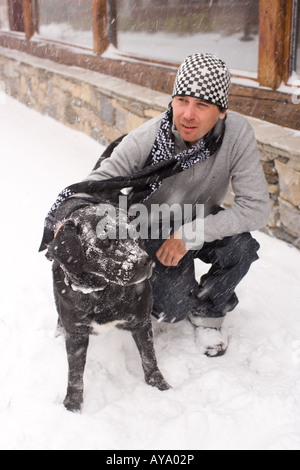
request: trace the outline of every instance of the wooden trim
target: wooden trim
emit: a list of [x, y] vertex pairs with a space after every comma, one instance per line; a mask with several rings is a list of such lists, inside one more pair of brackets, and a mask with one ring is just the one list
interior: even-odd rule
[[261, 86], [269, 87], [274, 90], [278, 88], [283, 81], [287, 83], [291, 73], [291, 52], [292, 38], [293, 0], [260, 0], [260, 13], [259, 56], [258, 79]]
[[28, 40], [30, 40], [34, 34], [35, 30], [34, 24], [33, 13], [33, 7], [32, 0], [23, 0], [22, 3], [23, 7], [24, 25], [25, 33], [27, 41]]
[[94, 45], [94, 52], [99, 55], [103, 54], [109, 45], [108, 32], [107, 7], [106, 0], [92, 0], [92, 15], [93, 23]]
[[280, 86], [282, 79], [282, 65], [284, 36], [283, 36], [285, 21], [282, 8], [284, 0], [260, 0], [260, 9], [259, 16], [260, 20], [259, 47], [259, 61], [258, 74], [259, 84], [263, 86], [268, 87], [274, 90]]

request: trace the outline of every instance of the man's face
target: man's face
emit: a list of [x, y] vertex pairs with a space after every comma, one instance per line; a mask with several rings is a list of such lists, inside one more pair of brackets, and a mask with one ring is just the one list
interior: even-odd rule
[[216, 105], [208, 103], [200, 99], [186, 96], [175, 96], [172, 103], [174, 120], [176, 128], [183, 140], [193, 145], [200, 139], [204, 137], [215, 126], [219, 119], [224, 119], [226, 115], [226, 111], [222, 112], [219, 109]]

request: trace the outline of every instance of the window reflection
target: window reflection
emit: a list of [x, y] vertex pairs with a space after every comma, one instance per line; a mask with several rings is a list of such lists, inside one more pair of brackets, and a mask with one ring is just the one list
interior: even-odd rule
[[197, 52], [211, 52], [223, 58], [232, 69], [242, 69], [248, 71], [257, 72], [258, 66], [259, 0], [110, 0], [110, 4], [116, 2], [117, 8], [117, 42], [119, 50], [142, 56], [166, 61], [179, 62], [188, 55]]
[[93, 46], [92, 19], [92, 4], [91, 0], [39, 0], [39, 13], [40, 17], [39, 28], [40, 36], [49, 39], [60, 41], [66, 43], [83, 46], [90, 48], [94, 47]]

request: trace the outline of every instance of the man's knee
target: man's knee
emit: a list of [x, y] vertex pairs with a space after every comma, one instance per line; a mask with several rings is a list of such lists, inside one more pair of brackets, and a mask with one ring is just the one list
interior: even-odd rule
[[226, 238], [222, 240], [220, 244], [216, 248], [215, 252], [219, 263], [223, 268], [231, 267], [243, 262], [250, 264], [259, 258], [257, 253], [260, 247], [259, 243], [254, 239], [250, 233], [244, 233], [236, 236]]

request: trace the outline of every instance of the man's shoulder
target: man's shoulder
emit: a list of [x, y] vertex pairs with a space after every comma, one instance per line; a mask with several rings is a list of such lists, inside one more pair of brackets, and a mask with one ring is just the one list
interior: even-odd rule
[[227, 113], [226, 126], [233, 130], [234, 130], [235, 128], [236, 132], [240, 132], [243, 129], [251, 129], [251, 127], [245, 116], [241, 115], [241, 114], [231, 111], [227, 111]]

